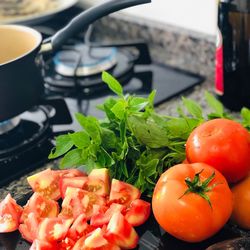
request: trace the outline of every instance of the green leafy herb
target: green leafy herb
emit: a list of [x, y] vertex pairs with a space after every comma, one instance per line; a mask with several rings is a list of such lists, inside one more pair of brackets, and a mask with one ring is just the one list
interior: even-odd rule
[[[85, 116], [80, 113], [76, 113], [76, 118], [83, 130], [72, 133], [56, 137], [56, 145], [49, 155], [50, 159], [56, 158], [65, 155], [60, 162], [60, 168], [82, 166], [88, 171], [94, 168], [107, 167], [110, 171], [112, 177], [125, 181], [136, 186], [147, 195], [151, 195], [155, 184], [161, 174], [168, 168], [178, 163], [182, 162], [185, 158], [185, 144], [188, 137], [195, 127], [207, 120], [219, 117], [233, 119], [225, 110], [222, 104], [211, 94], [206, 91], [205, 96], [208, 105], [211, 109], [211, 113], [205, 115], [200, 105], [194, 101], [183, 97], [182, 104], [177, 109], [178, 116], [174, 117], [159, 114], [155, 112], [154, 107], [155, 90], [151, 92], [147, 98], [133, 95], [124, 95], [121, 84], [112, 76], [108, 72], [103, 72], [102, 79], [117, 96], [117, 98], [111, 97], [107, 98], [103, 103], [97, 107], [105, 113], [105, 120], [100, 120], [91, 116]], [[241, 112], [242, 119], [242, 123], [246, 128], [250, 129], [250, 110], [244, 107]]]

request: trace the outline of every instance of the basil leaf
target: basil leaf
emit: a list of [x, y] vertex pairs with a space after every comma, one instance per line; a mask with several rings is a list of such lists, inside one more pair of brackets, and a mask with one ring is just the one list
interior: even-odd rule
[[117, 139], [115, 134], [112, 130], [105, 128], [101, 128], [101, 132], [102, 144], [106, 149], [113, 149], [115, 148], [117, 143]]
[[197, 118], [199, 119], [203, 119], [202, 110], [201, 106], [197, 103], [194, 101], [190, 99], [186, 99], [184, 96], [182, 99], [184, 104], [188, 111], [192, 116]]
[[154, 90], [149, 94], [148, 98], [148, 102], [151, 104], [152, 108], [154, 105], [154, 101], [156, 93], [156, 90]]
[[222, 103], [215, 98], [212, 94], [206, 91], [205, 94], [205, 96], [207, 103], [213, 110], [218, 116], [219, 117], [223, 117], [224, 111], [224, 109]]
[[132, 97], [129, 101], [129, 111], [132, 112], [137, 112], [143, 110], [149, 103], [147, 99], [146, 98], [138, 97]]
[[134, 116], [129, 116], [128, 119], [129, 126], [132, 131], [134, 135], [140, 143], [152, 148], [158, 148], [165, 147], [169, 145], [169, 139], [167, 133], [167, 131], [163, 128], [159, 126], [152, 120], [146, 120], [142, 117], [137, 116], [133, 115]]
[[246, 127], [250, 127], [250, 110], [248, 108], [244, 107], [241, 109], [241, 114], [243, 121], [243, 125]]
[[125, 100], [122, 99], [118, 101], [111, 109], [111, 110], [114, 114], [119, 120], [123, 120], [123, 119], [125, 115], [127, 104]]
[[71, 138], [69, 133], [65, 135], [60, 135], [56, 137], [56, 145], [51, 151], [48, 157], [49, 159], [53, 159], [58, 157], [61, 156], [67, 152], [73, 147], [74, 143]]
[[105, 72], [102, 72], [102, 81], [105, 82], [114, 93], [121, 97], [123, 96], [123, 90], [121, 84], [111, 75], [107, 72], [103, 71]]
[[101, 144], [100, 127], [100, 126], [97, 119], [94, 117], [88, 116], [90, 117], [85, 117], [84, 115], [80, 113], [76, 113], [75, 115], [77, 120], [79, 123], [85, 130], [89, 135], [95, 142], [97, 144]]
[[83, 164], [83, 162], [81, 156], [82, 150], [80, 149], [74, 149], [70, 151], [64, 156], [65, 157], [61, 160], [60, 164], [60, 168], [73, 167], [77, 167]]
[[77, 132], [70, 134], [70, 138], [71, 138], [73, 142], [76, 147], [82, 149], [89, 146], [90, 144], [90, 138], [88, 134], [84, 131], [80, 131], [78, 132]]

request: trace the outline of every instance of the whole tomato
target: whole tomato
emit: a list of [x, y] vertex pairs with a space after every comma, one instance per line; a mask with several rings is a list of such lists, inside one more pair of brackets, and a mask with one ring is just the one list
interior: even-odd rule
[[250, 175], [247, 176], [247, 177], [240, 182], [235, 185], [231, 188], [233, 195], [233, 204], [232, 221], [236, 224], [245, 229], [250, 230]]
[[242, 125], [234, 121], [226, 119], [215, 119], [206, 122], [197, 127], [190, 135], [186, 144], [186, 153], [187, 159], [190, 163], [201, 162], [209, 164], [221, 172], [225, 177], [229, 183], [235, 183], [246, 176], [250, 168], [250, 134]]
[[154, 215], [157, 221], [164, 230], [178, 239], [189, 242], [199, 242], [208, 238], [213, 235], [221, 229], [230, 217], [232, 210], [232, 194], [226, 180], [220, 172], [208, 165], [203, 163], [195, 163], [193, 164], [179, 164], [172, 167], [162, 174], [155, 187], [152, 199], [152, 207]]

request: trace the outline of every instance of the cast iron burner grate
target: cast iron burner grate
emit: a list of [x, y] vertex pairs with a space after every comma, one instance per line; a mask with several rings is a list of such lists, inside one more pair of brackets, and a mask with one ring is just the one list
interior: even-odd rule
[[[45, 84], [48, 91], [64, 95], [65, 96], [73, 96], [78, 95], [80, 91], [83, 97], [89, 97], [95, 94], [96, 96], [109, 88], [101, 81], [101, 74], [103, 70], [109, 71], [122, 85], [126, 85], [135, 75], [134, 68], [135, 65], [149, 65], [151, 61], [148, 48], [145, 43], [137, 42], [129, 42], [127, 43], [105, 44], [92, 44], [88, 45], [82, 44], [75, 44], [66, 46], [61, 51], [57, 52], [53, 58], [45, 61], [44, 70], [43, 68]], [[85, 49], [87, 45], [89, 49]]]
[[[54, 137], [57, 133], [53, 129], [53, 124], [71, 123], [72, 121], [71, 116], [64, 101], [60, 99], [56, 99], [52, 100], [45, 100], [43, 104], [33, 109], [22, 114], [18, 118], [20, 119], [18, 125], [7, 132], [0, 135], [0, 169], [1, 173], [0, 178], [0, 186], [4, 185], [7, 183], [32, 170], [48, 161], [48, 155], [53, 146], [53, 141]], [[60, 112], [57, 112], [58, 108], [58, 103], [60, 108]], [[62, 113], [64, 114], [62, 119]], [[61, 132], [67, 132], [66, 130]]]

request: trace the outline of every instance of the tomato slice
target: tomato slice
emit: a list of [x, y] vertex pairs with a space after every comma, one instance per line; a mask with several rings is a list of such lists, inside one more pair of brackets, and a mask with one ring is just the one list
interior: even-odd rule
[[102, 196], [106, 196], [106, 187], [104, 186], [104, 182], [102, 180], [93, 178], [88, 178], [87, 182], [84, 184], [83, 189], [87, 191], [92, 192], [98, 195]]
[[18, 205], [14, 199], [12, 198], [10, 194], [8, 194], [5, 198], [5, 199], [0, 202], [0, 233], [7, 232], [11, 232], [17, 230], [19, 225], [19, 221], [22, 213], [22, 207]]
[[100, 226], [104, 226], [102, 225], [108, 224], [113, 214], [118, 211], [122, 213], [122, 212], [126, 210], [126, 206], [121, 204], [113, 203], [112, 203], [105, 213], [101, 213], [95, 214], [91, 217], [90, 224], [97, 227]]
[[141, 194], [139, 189], [129, 184], [122, 181], [116, 180], [117, 179], [112, 179], [110, 195], [109, 200], [110, 202], [114, 202], [128, 206], [129, 206], [132, 201], [136, 199], [139, 199]]
[[103, 237], [103, 233], [101, 228], [98, 228], [95, 230], [90, 234], [86, 238], [84, 243], [87, 248], [95, 248], [102, 247], [108, 244], [108, 241]]
[[60, 177], [66, 177], [70, 178], [75, 177], [83, 177], [88, 175], [85, 172], [81, 171], [78, 169], [76, 169], [72, 168], [72, 169], [56, 170], [54, 171], [58, 174], [59, 174]]
[[76, 242], [72, 239], [68, 237], [66, 237], [66, 238], [62, 240], [62, 241], [58, 243], [58, 250], [69, 250], [73, 249], [74, 246]]
[[71, 226], [67, 234], [68, 237], [74, 240], [76, 240], [80, 238], [85, 235], [88, 231], [89, 223], [88, 225], [87, 220], [85, 214], [80, 214], [75, 220]]
[[30, 212], [32, 213], [29, 213], [27, 218], [25, 219], [24, 223], [19, 225], [19, 230], [21, 234], [24, 239], [30, 242], [32, 242], [37, 238], [38, 230], [39, 225], [42, 219], [35, 214], [36, 213]]
[[58, 246], [55, 244], [50, 243], [46, 241], [42, 241], [37, 239], [35, 239], [29, 250], [58, 250]]
[[63, 240], [67, 234], [68, 231], [73, 221], [72, 219], [52, 218], [45, 218], [45, 219], [41, 221], [38, 231], [38, 239], [40, 240], [52, 242]]
[[98, 179], [96, 180], [101, 180], [103, 184], [103, 194], [99, 194], [102, 195], [109, 195], [110, 191], [110, 179], [109, 170], [106, 168], [102, 168], [98, 169], [93, 169], [90, 173], [88, 177], [92, 180]]
[[107, 241], [103, 236], [103, 232], [104, 230], [100, 228], [97, 228], [88, 235], [86, 236], [81, 237], [76, 243], [73, 249], [74, 250], [120, 250], [120, 247]]
[[31, 212], [35, 214], [37, 217], [44, 218], [48, 217], [49, 218], [53, 217], [57, 217], [57, 216], [59, 212], [59, 206], [57, 202], [53, 200], [49, 199], [46, 198], [39, 193], [37, 193], [35, 192], [28, 201], [24, 208], [21, 218], [21, 222], [25, 221], [25, 220]]
[[132, 249], [136, 247], [138, 243], [139, 238], [135, 230], [131, 225], [120, 212], [115, 212], [112, 217], [107, 227], [107, 229], [104, 235], [105, 240], [106, 239], [110, 242], [121, 247], [122, 248], [128, 249]]
[[88, 181], [88, 177], [86, 176], [68, 177], [62, 176], [60, 179], [59, 186], [62, 199], [63, 197], [64, 199], [67, 187], [72, 187], [81, 188], [81, 189], [83, 188], [85, 183]]
[[94, 193], [83, 190], [78, 188], [68, 187], [66, 191], [65, 197], [62, 204], [62, 210], [60, 214], [60, 216], [68, 218], [76, 218], [81, 214], [85, 214], [87, 219], [90, 219], [93, 213], [93, 205], [98, 205], [102, 206], [105, 205], [105, 200], [103, 197], [99, 196]]
[[38, 173], [28, 177], [27, 180], [33, 191], [39, 193], [43, 196], [50, 199], [57, 200], [61, 197], [60, 192], [59, 186], [59, 182], [60, 176], [58, 172], [50, 169], [45, 170]]
[[137, 226], [141, 225], [146, 222], [150, 215], [151, 207], [150, 203], [140, 199], [135, 199], [137, 200], [132, 201], [125, 215], [125, 219], [133, 226]]

